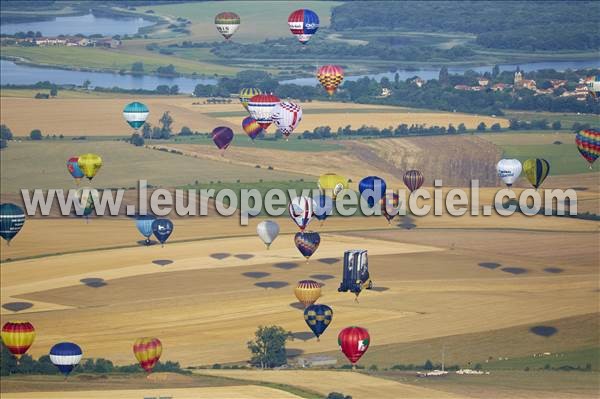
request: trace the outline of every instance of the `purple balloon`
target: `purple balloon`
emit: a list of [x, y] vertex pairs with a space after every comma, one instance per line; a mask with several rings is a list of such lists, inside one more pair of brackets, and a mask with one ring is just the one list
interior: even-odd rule
[[220, 126], [215, 128], [212, 132], [212, 137], [215, 144], [219, 149], [223, 150], [227, 148], [233, 139], [234, 134], [231, 128], [227, 127]]

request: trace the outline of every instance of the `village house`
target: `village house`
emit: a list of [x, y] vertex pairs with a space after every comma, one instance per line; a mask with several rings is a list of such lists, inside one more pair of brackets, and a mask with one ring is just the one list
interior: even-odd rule
[[512, 88], [512, 85], [503, 83], [497, 83], [493, 85], [492, 84], [491, 89], [493, 91], [501, 91]]
[[490, 83], [489, 79], [488, 79], [484, 77], [480, 77], [478, 80], [479, 87], [480, 86], [486, 86]]
[[410, 82], [414, 84], [418, 87], [422, 87], [426, 82], [427, 81], [419, 77], [413, 78]]
[[557, 89], [558, 88], [566, 85], [567, 84], [567, 80], [564, 80], [552, 79], [549, 81], [552, 86], [553, 89]]
[[470, 91], [472, 86], [464, 85], [458, 84], [460, 85], [455, 85], [454, 88], [455, 90], [466, 91]]

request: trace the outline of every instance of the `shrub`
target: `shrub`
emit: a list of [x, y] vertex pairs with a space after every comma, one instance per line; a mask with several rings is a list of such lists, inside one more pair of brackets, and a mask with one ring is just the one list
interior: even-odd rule
[[35, 129], [30, 132], [30, 139], [33, 140], [42, 140], [43, 136], [41, 131], [39, 129]]

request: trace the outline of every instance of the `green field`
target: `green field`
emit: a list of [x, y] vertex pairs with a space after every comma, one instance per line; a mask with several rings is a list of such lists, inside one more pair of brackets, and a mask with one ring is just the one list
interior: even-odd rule
[[103, 159], [103, 166], [92, 182], [93, 186], [99, 188], [127, 188], [136, 186], [138, 179], [146, 179], [150, 185], [169, 187], [220, 180], [224, 182], [234, 182], [239, 179], [244, 182], [269, 181], [284, 181], [313, 178], [309, 176], [267, 169], [266, 164], [261, 168], [250, 168], [225, 162], [206, 160], [138, 147], [123, 142], [111, 141], [71, 141], [10, 142], [9, 147], [2, 150], [1, 159], [2, 176], [0, 192], [5, 193], [14, 193], [23, 188], [31, 189], [38, 188], [72, 188], [76, 186], [65, 166], [66, 160], [70, 157], [89, 152], [98, 153]]
[[[250, 138], [244, 137], [240, 137], [232, 142], [232, 146], [262, 149], [271, 149], [301, 152], [310, 152], [333, 151], [341, 149], [342, 146], [331, 141], [321, 140], [303, 140], [292, 137], [288, 142], [283, 139], [277, 140], [256, 140], [253, 142]], [[148, 140], [147, 144], [167, 144], [167, 143], [208, 145], [212, 148], [214, 144], [211, 138], [204, 136], [184, 136], [171, 139], [167, 141], [163, 140]]]
[[508, 119], [513, 119], [529, 121], [536, 120], [546, 119], [550, 124], [555, 121], [560, 121], [563, 129], [570, 129], [574, 123], [589, 124], [593, 127], [600, 128], [600, 119], [599, 115], [587, 114], [561, 113], [545, 112], [531, 112], [509, 111], [505, 111], [505, 117]]
[[533, 370], [549, 368], [558, 368], [568, 366], [584, 369], [589, 365], [591, 370], [596, 371], [600, 371], [600, 347], [595, 347], [560, 353], [552, 353], [548, 355], [532, 357], [533, 356], [522, 357], [499, 361], [495, 360], [485, 364], [485, 369], [496, 370], [523, 370], [526, 368]]

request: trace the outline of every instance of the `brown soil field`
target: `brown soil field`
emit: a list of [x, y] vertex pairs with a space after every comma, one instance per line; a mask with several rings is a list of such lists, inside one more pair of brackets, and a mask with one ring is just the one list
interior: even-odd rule
[[[15, 135], [24, 136], [34, 129], [42, 129], [43, 133], [70, 136], [129, 136], [133, 131], [122, 118], [122, 111], [126, 104], [137, 99], [137, 97], [122, 97], [118, 99], [89, 96], [63, 98], [59, 97], [49, 100], [37, 100], [32, 98], [0, 97], [0, 106], [3, 110], [0, 121], [10, 127]], [[304, 112], [303, 119], [297, 130], [311, 130], [319, 126], [330, 125], [333, 130], [350, 124], [355, 128], [365, 125], [385, 128], [403, 123], [447, 126], [450, 122], [456, 126], [462, 122], [469, 128], [474, 128], [482, 121], [489, 125], [497, 122], [504, 126], [509, 123], [505, 119], [457, 113], [412, 111], [407, 108], [324, 102], [302, 103]], [[174, 120], [173, 131], [179, 131], [182, 126], [187, 126], [193, 130], [203, 132], [209, 132], [217, 126], [229, 126], [236, 132], [241, 132], [241, 121], [244, 117], [243, 109], [236, 98], [232, 98], [231, 104], [205, 104], [206, 99], [181, 96], [149, 97], [142, 99], [150, 110], [148, 122], [156, 126], [159, 119], [165, 111], [170, 111]], [[316, 112], [311, 115], [311, 110], [321, 111], [328, 108], [331, 113]], [[241, 113], [237, 116], [226, 116], [227, 113]], [[215, 113], [223, 113], [223, 117], [211, 116]], [[270, 128], [271, 134], [276, 129]]]

